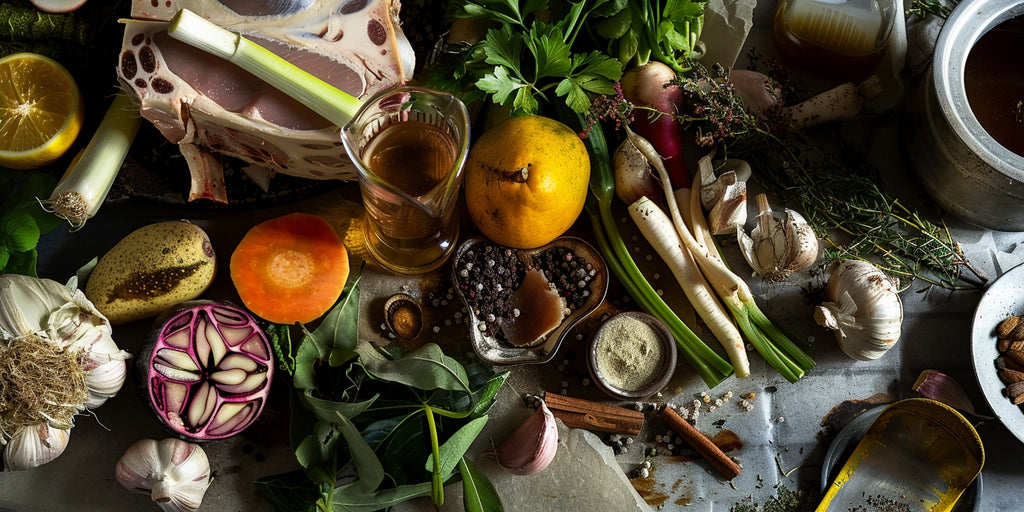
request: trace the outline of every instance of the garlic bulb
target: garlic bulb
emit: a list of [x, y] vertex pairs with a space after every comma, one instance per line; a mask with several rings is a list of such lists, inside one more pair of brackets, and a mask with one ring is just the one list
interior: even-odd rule
[[130, 491], [137, 493], [150, 495], [164, 512], [193, 512], [198, 509], [211, 481], [211, 471], [207, 455], [201, 446], [174, 438], [167, 438], [162, 440], [142, 439], [132, 444], [117, 463], [116, 470], [116, 477], [119, 483]]
[[826, 289], [829, 300], [816, 308], [814, 318], [819, 325], [834, 330], [840, 348], [850, 357], [859, 360], [871, 360], [879, 358], [897, 342], [900, 336], [903, 316], [902, 304], [898, 294], [898, 285], [884, 273], [872, 264], [861, 260], [842, 260], [833, 264]]
[[764, 194], [757, 194], [756, 199], [758, 209], [757, 224], [749, 236], [741, 229], [737, 229], [737, 238], [745, 259], [757, 274], [772, 282], [784, 281], [794, 272], [806, 268], [816, 261], [819, 251], [819, 245], [817, 237], [808, 223], [798, 212], [786, 208], [784, 220], [776, 217]]
[[61, 453], [66, 445], [75, 415], [98, 406], [117, 393], [125, 381], [127, 371], [125, 360], [131, 355], [118, 348], [111, 337], [111, 326], [107, 320], [72, 282], [67, 287], [52, 280], [9, 274], [0, 277], [0, 401], [9, 404], [0, 411], [0, 446], [4, 446], [4, 467], [10, 470], [31, 468], [50, 461]]

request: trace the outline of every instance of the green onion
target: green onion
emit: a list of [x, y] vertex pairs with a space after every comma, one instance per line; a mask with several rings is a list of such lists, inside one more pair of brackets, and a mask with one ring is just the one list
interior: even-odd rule
[[210, 22], [187, 9], [181, 9], [170, 21], [167, 32], [171, 37], [226, 60], [249, 72], [303, 104], [338, 126], [343, 126], [355, 115], [360, 106], [360, 100], [298, 67], [256, 43]]
[[74, 159], [66, 172], [47, 200], [40, 200], [43, 209], [69, 222], [73, 231], [81, 228], [87, 220], [95, 216], [105, 199], [115, 179], [141, 125], [141, 120], [138, 109], [124, 93], [119, 93], [115, 97], [87, 147]]

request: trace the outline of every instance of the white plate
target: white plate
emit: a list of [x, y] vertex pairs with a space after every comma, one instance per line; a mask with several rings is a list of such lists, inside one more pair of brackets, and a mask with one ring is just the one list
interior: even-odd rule
[[999, 355], [995, 330], [999, 322], [1011, 315], [1024, 315], [1024, 265], [1020, 265], [1008, 271], [991, 284], [981, 297], [973, 318], [972, 327], [972, 355], [975, 374], [986, 400], [996, 416], [1015, 437], [1024, 442], [1024, 409], [1012, 403], [1003, 393], [1004, 385], [997, 375], [995, 360]]

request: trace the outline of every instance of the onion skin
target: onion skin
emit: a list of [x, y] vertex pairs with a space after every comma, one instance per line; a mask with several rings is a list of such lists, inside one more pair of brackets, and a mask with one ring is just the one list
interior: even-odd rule
[[[196, 300], [181, 303], [158, 318], [136, 363], [141, 395], [163, 425], [181, 438], [196, 442], [228, 438], [237, 434], [254, 423], [259, 417], [269, 396], [275, 365], [272, 347], [259, 322], [242, 308], [223, 301]], [[228, 414], [234, 408], [240, 409], [236, 414]]]
[[613, 155], [613, 167], [615, 182], [615, 192], [617, 197], [626, 204], [631, 204], [643, 197], [647, 197], [653, 201], [660, 204], [664, 202], [664, 189], [658, 176], [642, 153], [636, 148], [630, 140], [626, 139], [620, 145]]

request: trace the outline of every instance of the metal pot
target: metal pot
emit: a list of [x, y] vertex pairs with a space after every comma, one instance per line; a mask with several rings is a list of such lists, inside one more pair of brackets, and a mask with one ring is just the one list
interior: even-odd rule
[[[943, 209], [972, 224], [1000, 231], [1024, 231], [1024, 157], [1012, 152], [995, 141], [983, 128], [969, 106], [964, 83], [964, 67], [971, 50], [983, 34], [1004, 21], [1024, 14], [1024, 3], [1020, 0], [964, 0], [947, 19], [937, 40], [931, 69], [921, 81], [920, 88], [909, 104], [910, 127], [905, 132], [916, 172], [928, 193]], [[1006, 65], [1021, 65], [1008, 56]]]

